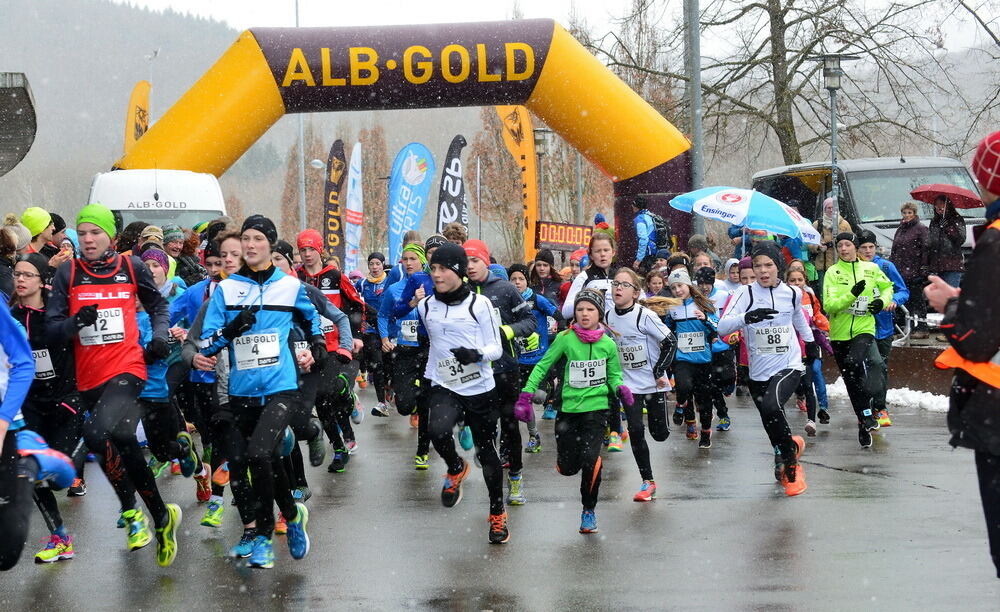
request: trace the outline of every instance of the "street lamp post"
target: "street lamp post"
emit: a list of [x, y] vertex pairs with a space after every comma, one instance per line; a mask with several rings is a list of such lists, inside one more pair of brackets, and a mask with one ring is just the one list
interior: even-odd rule
[[860, 59], [860, 57], [847, 54], [825, 54], [811, 58], [822, 62], [823, 68], [824, 87], [828, 90], [830, 98], [831, 130], [831, 176], [832, 224], [830, 231], [835, 236], [839, 227], [839, 186], [837, 178], [837, 128], [836, 105], [836, 93], [841, 87], [841, 78], [843, 74], [840, 62]]
[[533, 131], [534, 143], [538, 162], [537, 166], [538, 184], [538, 216], [540, 220], [544, 219], [544, 174], [542, 162], [542, 158], [548, 153], [547, 148], [553, 130], [546, 128], [535, 128]]

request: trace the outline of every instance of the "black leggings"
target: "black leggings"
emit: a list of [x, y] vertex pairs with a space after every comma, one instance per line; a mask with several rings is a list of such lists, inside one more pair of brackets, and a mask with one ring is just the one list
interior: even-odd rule
[[712, 425], [712, 381], [711, 377], [712, 363], [693, 363], [685, 361], [676, 361], [674, 367], [677, 404], [683, 406], [686, 421], [693, 422], [694, 418], [695, 406], [697, 406], [702, 429], [710, 429]]
[[714, 407], [719, 418], [728, 417], [728, 408], [726, 402], [727, 391], [735, 384], [736, 374], [735, 351], [731, 349], [717, 353], [713, 353], [712, 364], [712, 397]]
[[874, 338], [871, 334], [862, 334], [848, 341], [831, 341], [836, 362], [843, 376], [846, 388], [853, 408], [860, 423], [864, 412], [871, 409], [872, 399], [866, 380], [869, 374], [867, 366], [868, 353]]
[[393, 373], [392, 384], [395, 395], [395, 403], [398, 413], [404, 417], [415, 413], [419, 416], [418, 426], [417, 455], [427, 455], [430, 447], [430, 437], [428, 433], [428, 407], [427, 390], [430, 385], [429, 380], [423, 378], [427, 357], [427, 349], [416, 347], [397, 346], [393, 360]]
[[[214, 428], [211, 418], [218, 409], [218, 401], [214, 383], [194, 382], [188, 382], [191, 403], [186, 406], [188, 416], [194, 424], [201, 438], [203, 453], [210, 456], [202, 458], [209, 463], [212, 474], [226, 461], [224, 454], [214, 438]], [[212, 495], [221, 497], [224, 492], [224, 488], [212, 482]]]
[[975, 458], [982, 503], [987, 526], [987, 530], [991, 556], [997, 571], [998, 578], [1000, 578], [1000, 456], [993, 455], [977, 449], [975, 453]]
[[785, 368], [766, 381], [747, 380], [752, 399], [760, 414], [763, 425], [772, 446], [781, 456], [785, 465], [795, 464], [796, 446], [791, 437], [791, 432], [783, 411], [783, 406], [792, 395], [799, 383], [801, 371]]
[[494, 392], [500, 416], [500, 443], [501, 453], [509, 459], [509, 473], [518, 474], [523, 469], [522, 442], [520, 427], [520, 421], [514, 416], [514, 405], [517, 400], [521, 387], [519, 370], [513, 370], [494, 374], [495, 387]]
[[177, 440], [177, 435], [184, 426], [182, 418], [176, 407], [170, 401], [141, 399], [139, 403], [142, 410], [142, 420], [150, 451], [157, 460], [164, 462], [182, 458], [181, 447]]
[[[34, 431], [45, 439], [50, 448], [57, 450], [71, 457], [78, 447], [82, 436], [83, 416], [78, 395], [73, 394], [60, 401], [38, 401], [29, 397], [22, 407], [22, 411], [27, 429]], [[34, 500], [43, 517], [49, 530], [53, 532], [64, 524], [52, 489], [45, 487], [35, 487], [34, 492]]]
[[557, 446], [557, 469], [563, 476], [572, 476], [579, 472], [581, 476], [580, 490], [582, 505], [585, 510], [592, 510], [596, 507], [602, 472], [602, 463], [600, 455], [608, 416], [606, 408], [587, 412], [571, 413], [559, 411], [555, 423], [555, 435]]
[[115, 376], [100, 386], [81, 393], [83, 407], [91, 412], [83, 427], [83, 436], [89, 450], [97, 456], [101, 467], [119, 498], [123, 512], [134, 508], [134, 495], [137, 491], [149, 511], [155, 527], [160, 528], [166, 525], [167, 510], [136, 438], [136, 429], [142, 412], [137, 399], [144, 384], [143, 380], [130, 373]]
[[355, 407], [353, 389], [359, 369], [359, 361], [353, 360], [347, 364], [340, 364], [331, 355], [325, 367], [316, 400], [316, 412], [335, 450], [346, 451], [346, 441], [353, 441], [355, 436], [350, 418], [352, 412]]
[[383, 364], [383, 354], [380, 337], [374, 333], [366, 333], [362, 335], [363, 347], [360, 355], [361, 369], [369, 373], [371, 378], [370, 382], [374, 386], [378, 402], [385, 403], [385, 389], [388, 383], [388, 379]]
[[447, 465], [449, 474], [459, 474], [465, 466], [455, 447], [453, 429], [460, 418], [464, 418], [465, 425], [470, 427], [489, 496], [491, 514], [500, 514], [504, 512], [502, 477], [503, 473], [496, 446], [499, 412], [494, 399], [494, 391], [472, 396], [464, 396], [437, 385], [430, 388], [428, 399], [429, 428], [428, 432], [435, 449]]
[[33, 495], [34, 483], [38, 470], [38, 462], [31, 458], [20, 458], [17, 452], [16, 435], [11, 431], [7, 431], [0, 454], [0, 527], [0, 571], [9, 570], [17, 564], [28, 535]]
[[290, 483], [282, 462], [276, 454], [276, 450], [290, 420], [293, 403], [298, 400], [297, 393], [287, 392], [261, 398], [230, 397], [230, 407], [239, 436], [229, 457], [231, 478], [235, 472], [244, 473], [249, 468], [254, 496], [256, 526], [258, 533], [270, 538], [274, 527], [273, 506], [275, 502], [286, 519], [292, 519], [298, 514], [291, 493]]
[[633, 406], [625, 408], [627, 417], [629, 440], [642, 480], [653, 480], [653, 473], [651, 467], [649, 455], [649, 448], [645, 438], [645, 428], [643, 422], [643, 407], [647, 410], [650, 434], [655, 441], [661, 442], [666, 440], [670, 432], [666, 411], [666, 404], [663, 392], [657, 392], [646, 394], [635, 394]]
[[816, 421], [817, 407], [817, 400], [814, 385], [813, 362], [816, 360], [812, 358], [804, 358], [805, 367], [796, 390], [796, 395], [804, 397], [807, 405], [807, 418], [812, 421]]

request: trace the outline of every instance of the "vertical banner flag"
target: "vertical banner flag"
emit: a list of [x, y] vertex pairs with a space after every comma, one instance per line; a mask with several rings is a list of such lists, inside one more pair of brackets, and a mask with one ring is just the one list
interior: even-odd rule
[[345, 248], [343, 218], [341, 203], [347, 166], [345, 157], [344, 142], [338, 138], [333, 144], [329, 154], [324, 192], [325, 196], [324, 217], [324, 241], [327, 258], [334, 260], [339, 269], [344, 270], [343, 265], [345, 254]]
[[465, 188], [461, 155], [462, 150], [468, 143], [462, 135], [456, 135], [449, 146], [442, 172], [438, 198], [437, 233], [441, 233], [446, 225], [453, 222], [459, 222], [468, 230], [468, 208], [465, 196]]
[[418, 228], [424, 213], [435, 168], [432, 153], [421, 143], [411, 143], [402, 148], [394, 160], [389, 183], [389, 258], [387, 265], [395, 265], [401, 255], [403, 235], [409, 230]]
[[149, 123], [149, 97], [151, 86], [148, 81], [142, 80], [137, 83], [133, 89], [129, 100], [126, 117], [124, 133], [124, 153], [128, 154], [135, 142], [147, 131]]
[[524, 261], [530, 261], [534, 258], [536, 250], [534, 245], [535, 227], [538, 220], [537, 193], [537, 169], [532, 125], [528, 110], [523, 106], [504, 105], [495, 107], [502, 123], [501, 129], [505, 144], [520, 169], [522, 186], [523, 232], [523, 253]]
[[344, 219], [346, 223], [345, 227], [346, 253], [344, 270], [349, 272], [360, 268], [360, 249], [363, 226], [362, 159], [362, 142], [357, 142], [353, 147], [348, 170], [346, 204]]

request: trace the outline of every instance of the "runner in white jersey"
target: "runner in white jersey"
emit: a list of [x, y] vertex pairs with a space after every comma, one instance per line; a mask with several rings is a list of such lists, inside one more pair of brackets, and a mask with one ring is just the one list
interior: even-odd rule
[[784, 486], [787, 496], [798, 495], [806, 489], [805, 476], [797, 460], [806, 444], [801, 437], [792, 435], [781, 408], [796, 389], [804, 367], [796, 333], [807, 343], [814, 342], [813, 333], [803, 312], [801, 290], [781, 282], [783, 258], [776, 244], [768, 240], [756, 243], [753, 252], [753, 265], [757, 281], [736, 291], [729, 302], [717, 329], [722, 336], [742, 330], [747, 343], [749, 358], [749, 386], [752, 398], [761, 415], [763, 424], [776, 454], [776, 474]]

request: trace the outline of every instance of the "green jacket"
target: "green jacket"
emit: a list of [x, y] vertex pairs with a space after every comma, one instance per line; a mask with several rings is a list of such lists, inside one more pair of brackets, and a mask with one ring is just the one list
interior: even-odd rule
[[[863, 334], [875, 335], [876, 327], [875, 317], [866, 310], [872, 300], [879, 298], [886, 302], [891, 301], [893, 293], [893, 282], [886, 277], [877, 264], [858, 259], [854, 262], [847, 262], [840, 259], [826, 271], [823, 283], [823, 305], [830, 322], [830, 339], [837, 341], [849, 340]], [[865, 290], [856, 298], [850, 291], [863, 278], [866, 282]]]
[[523, 392], [535, 393], [550, 368], [563, 356], [567, 359], [562, 377], [562, 411], [569, 413], [578, 413], [609, 409], [609, 398], [623, 382], [617, 346], [607, 334], [593, 344], [583, 343], [572, 330], [566, 330], [558, 334], [542, 358], [534, 367], [524, 387]]

